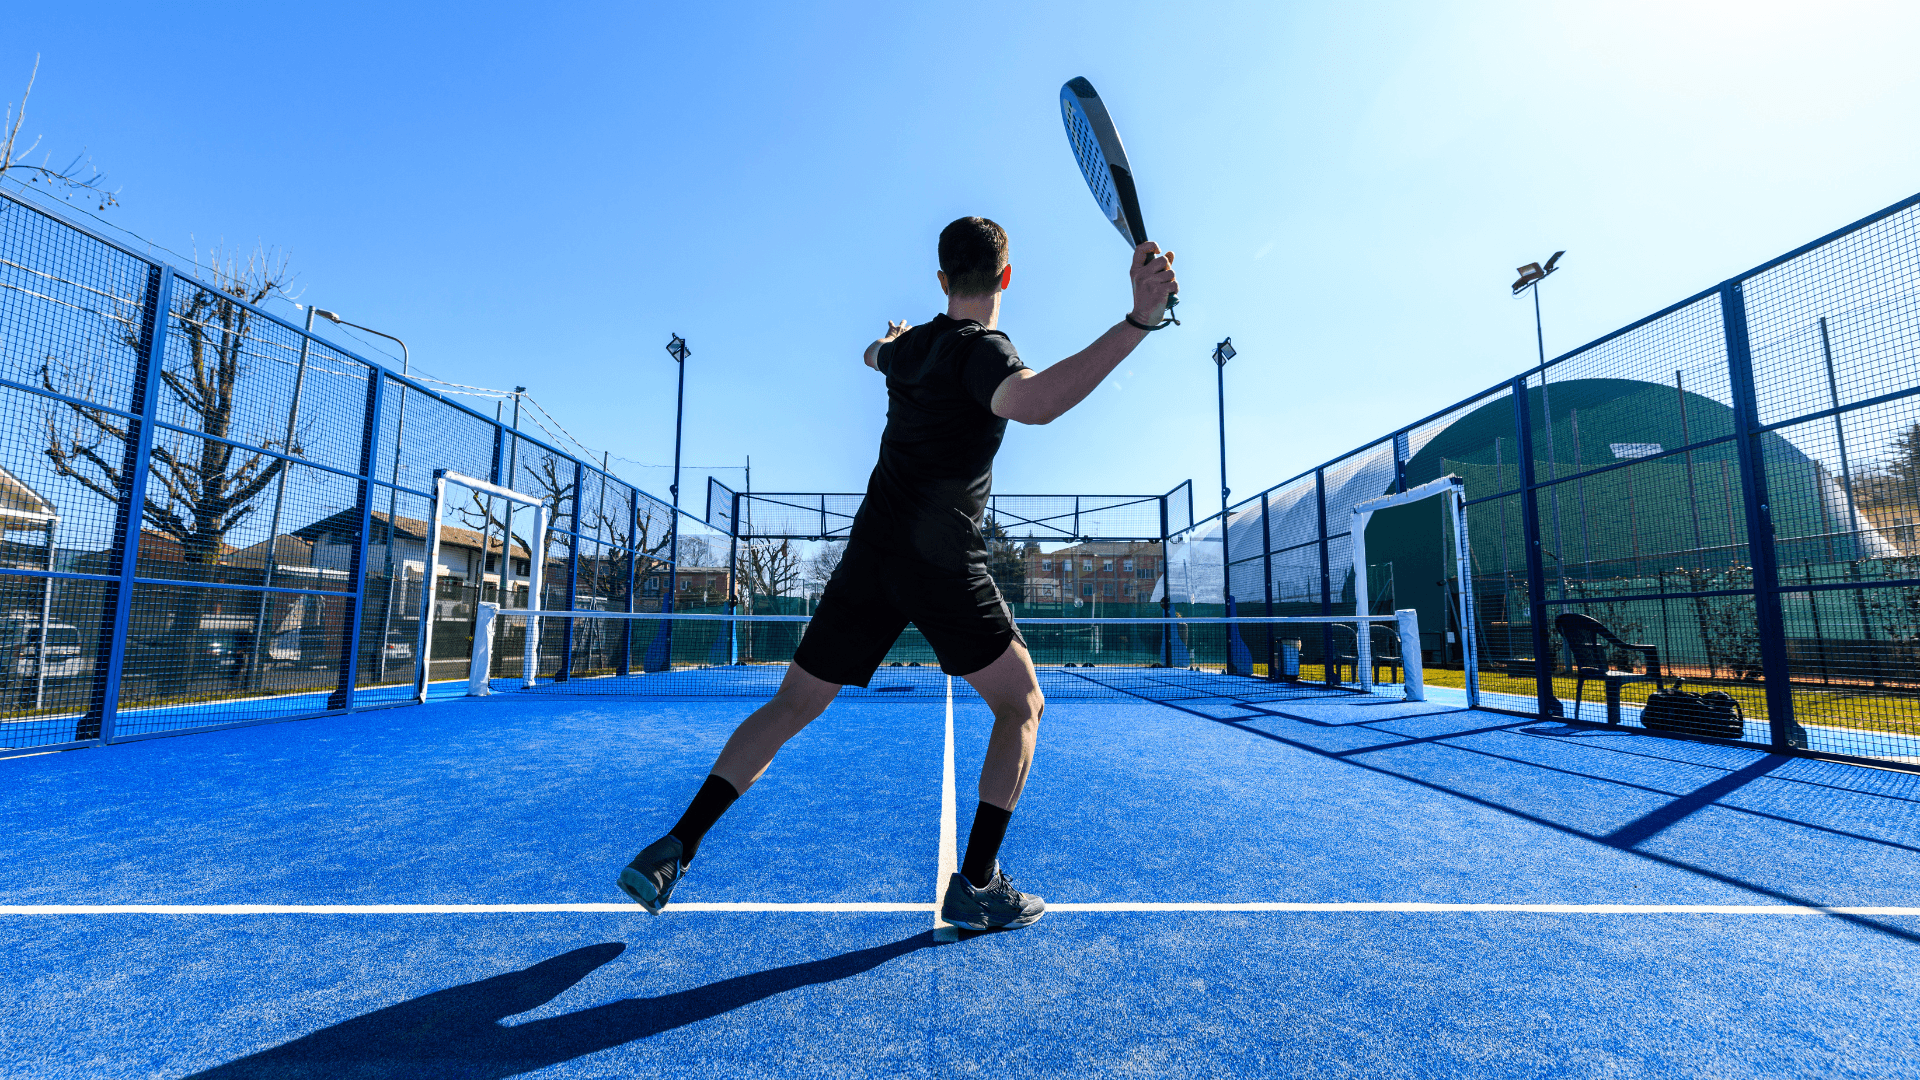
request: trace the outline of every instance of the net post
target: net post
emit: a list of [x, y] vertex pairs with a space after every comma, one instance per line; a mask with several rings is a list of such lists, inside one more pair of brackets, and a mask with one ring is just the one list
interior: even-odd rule
[[1403, 674], [1404, 698], [1409, 701], [1425, 701], [1423, 659], [1421, 651], [1417, 609], [1410, 608], [1396, 610]]
[[482, 601], [477, 606], [476, 621], [470, 663], [467, 697], [482, 697], [491, 695], [490, 677], [494, 647], [496, 621], [501, 609], [498, 603]]

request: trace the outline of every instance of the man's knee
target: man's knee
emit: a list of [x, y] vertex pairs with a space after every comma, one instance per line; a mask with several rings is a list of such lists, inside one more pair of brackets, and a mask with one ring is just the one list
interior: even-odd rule
[[1044, 699], [1037, 690], [1020, 699], [1005, 703], [994, 710], [996, 722], [1037, 729], [1045, 709]]
[[815, 686], [782, 686], [768, 704], [783, 720], [800, 725], [805, 725], [823, 713], [837, 692], [837, 686], [824, 690]]

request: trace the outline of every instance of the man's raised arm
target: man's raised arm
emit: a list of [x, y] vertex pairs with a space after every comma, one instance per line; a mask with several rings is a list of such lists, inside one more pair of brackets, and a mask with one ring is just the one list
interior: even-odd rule
[[[1122, 320], [1081, 351], [1037, 372], [1027, 368], [1010, 375], [995, 391], [990, 408], [998, 416], [1025, 424], [1047, 424], [1083, 401], [1133, 350], [1148, 333]], [[1137, 247], [1130, 261], [1133, 302], [1131, 320], [1151, 327], [1161, 321], [1168, 297], [1178, 289], [1172, 266], [1173, 252], [1161, 253], [1157, 244], [1150, 241]]]
[[877, 370], [877, 358], [880, 347], [885, 344], [892, 341], [911, 328], [911, 324], [902, 319], [898, 324], [889, 319], [887, 333], [870, 344], [864, 352], [864, 363], [870, 368]]

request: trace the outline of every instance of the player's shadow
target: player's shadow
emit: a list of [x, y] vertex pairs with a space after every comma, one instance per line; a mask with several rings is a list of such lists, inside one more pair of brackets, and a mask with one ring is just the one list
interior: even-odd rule
[[850, 978], [937, 943], [932, 930], [902, 940], [823, 959], [761, 971], [655, 997], [625, 999], [553, 1017], [510, 1025], [502, 1021], [547, 1003], [626, 950], [623, 943], [604, 943], [576, 949], [520, 970], [427, 994], [320, 1030], [280, 1045], [195, 1074], [193, 1078], [304, 1080], [386, 1080], [390, 1078], [499, 1078], [522, 1074], [712, 1018], [788, 991]]

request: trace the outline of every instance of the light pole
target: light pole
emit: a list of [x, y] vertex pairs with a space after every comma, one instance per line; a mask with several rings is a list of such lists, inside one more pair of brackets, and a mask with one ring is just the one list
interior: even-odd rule
[[1524, 290], [1532, 288], [1536, 318], [1536, 335], [1540, 364], [1545, 364], [1543, 333], [1541, 329], [1540, 307], [1537, 285], [1557, 269], [1557, 262], [1565, 253], [1564, 249], [1556, 252], [1544, 263], [1530, 263], [1516, 269], [1519, 278], [1512, 285], [1512, 293], [1517, 296]]
[[679, 509], [684, 398], [685, 360], [690, 356], [690, 351], [684, 338], [674, 333], [666, 347], [678, 366], [678, 380], [676, 408], [676, 426], [673, 479], [670, 489], [673, 511], [670, 539], [670, 558], [669, 575], [662, 610], [671, 613], [674, 609], [675, 592], [677, 588]]
[[1223, 558], [1223, 601], [1227, 616], [1233, 617], [1233, 600], [1230, 588], [1230, 556], [1228, 544], [1228, 515], [1230, 491], [1227, 480], [1227, 458], [1224, 416], [1224, 365], [1237, 354], [1229, 337], [1216, 345], [1211, 357], [1216, 364], [1220, 458], [1220, 494], [1222, 502], [1221, 535]]
[[[393, 464], [391, 469], [384, 564], [384, 575], [387, 593], [377, 663], [376, 681], [384, 682], [386, 675], [388, 642], [393, 614], [393, 534], [397, 500], [398, 471], [404, 431], [406, 396], [403, 386], [398, 407]], [[308, 324], [310, 330], [315, 314], [336, 324], [347, 326], [394, 341], [402, 348], [402, 376], [410, 375], [410, 355], [406, 343], [398, 337], [344, 320], [336, 313], [315, 307], [310, 309]], [[416, 662], [426, 662], [424, 656]], [[425, 578], [425, 568], [423, 563], [423, 582]]]
[[[1513, 295], [1518, 296], [1523, 290], [1531, 291], [1536, 318], [1536, 341], [1541, 372], [1542, 412], [1549, 477], [1549, 482], [1557, 480], [1557, 456], [1554, 449], [1553, 423], [1545, 367], [1546, 363], [1538, 286], [1548, 276], [1556, 270], [1559, 259], [1566, 253], [1563, 249], [1553, 253], [1545, 263], [1530, 263], [1517, 268], [1518, 277], [1511, 287]], [[1559, 598], [1565, 598], [1566, 572], [1557, 483], [1551, 490], [1555, 548], [1553, 554], [1556, 564]]]

